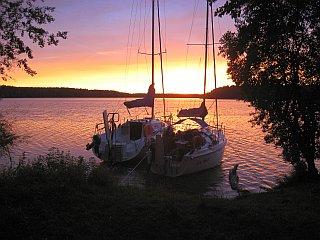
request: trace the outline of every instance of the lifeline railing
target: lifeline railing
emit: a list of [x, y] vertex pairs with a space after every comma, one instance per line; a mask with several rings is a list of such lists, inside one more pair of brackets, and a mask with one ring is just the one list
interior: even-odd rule
[[102, 131], [106, 129], [105, 128], [104, 123], [98, 123], [97, 125], [96, 123], [95, 130], [95, 134], [101, 134]]

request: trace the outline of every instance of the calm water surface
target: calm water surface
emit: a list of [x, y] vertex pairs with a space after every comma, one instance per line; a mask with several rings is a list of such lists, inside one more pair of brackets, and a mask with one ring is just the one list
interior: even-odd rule
[[[291, 170], [291, 166], [282, 160], [280, 150], [264, 143], [263, 134], [258, 127], [252, 127], [249, 121], [254, 110], [246, 102], [231, 100], [219, 100], [219, 118], [225, 127], [226, 135], [228, 140], [223, 161], [220, 167], [195, 174], [172, 179], [153, 176], [142, 169], [133, 172], [128, 179], [124, 177], [133, 169], [127, 168], [118, 170], [116, 174], [121, 182], [148, 188], [157, 184], [174, 191], [179, 191], [210, 196], [234, 196], [238, 194], [230, 188], [228, 181], [228, 172], [235, 164], [239, 164], [238, 173], [240, 180], [239, 185], [243, 188], [252, 192], [260, 192], [275, 185], [276, 181]], [[26, 142], [20, 144], [14, 151], [14, 158], [18, 159], [24, 152], [27, 158], [31, 159], [40, 154], [44, 154], [53, 146], [77, 156], [81, 155], [87, 158], [94, 158], [92, 152], [85, 151], [85, 145], [90, 142], [94, 131], [95, 124], [102, 122], [102, 110], [115, 111], [120, 113], [121, 119], [129, 117], [128, 111], [123, 106], [124, 99], [2, 99], [0, 103], [2, 113], [8, 119], [13, 122], [15, 131], [19, 134], [28, 137]], [[169, 99], [167, 103], [167, 111], [175, 115], [180, 108], [199, 106], [201, 100], [187, 99]], [[131, 111], [131, 118], [144, 117], [147, 113], [145, 109]], [[214, 118], [213, 101], [208, 100], [207, 105], [210, 113], [207, 119], [210, 123]], [[156, 103], [157, 115], [162, 117], [162, 100], [157, 98]], [[5, 165], [9, 163], [1, 161]]]

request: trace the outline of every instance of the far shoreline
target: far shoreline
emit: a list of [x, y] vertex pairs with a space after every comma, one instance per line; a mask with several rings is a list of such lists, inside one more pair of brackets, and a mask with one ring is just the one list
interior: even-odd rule
[[[125, 99], [136, 99], [134, 98], [139, 97], [141, 96], [119, 97], [81, 97], [75, 96], [77, 97], [0, 97], [0, 101], [2, 99]], [[164, 98], [169, 99], [198, 99], [202, 100], [204, 98], [200, 97], [192, 97], [184, 96], [178, 97], [180, 96], [172, 97], [167, 97], [167, 96]], [[219, 100], [242, 100], [244, 99], [230, 98], [217, 98]], [[164, 97], [160, 96], [158, 96], [154, 98], [157, 99], [161, 99]], [[214, 100], [215, 98], [205, 98], [208, 100]]]
[[[0, 98], [140, 98], [146, 95], [143, 93], [129, 93], [121, 92], [110, 90], [90, 90], [86, 89], [64, 88], [49, 88], [27, 87], [17, 87], [2, 85], [0, 88]], [[218, 88], [206, 94], [205, 99], [213, 99], [217, 98], [219, 99], [242, 100], [242, 91], [240, 87], [232, 86], [226, 86], [224, 87]], [[181, 98], [202, 99], [204, 94], [186, 94], [168, 93], [166, 94], [156, 94], [155, 98], [163, 98], [163, 97], [172, 99]]]

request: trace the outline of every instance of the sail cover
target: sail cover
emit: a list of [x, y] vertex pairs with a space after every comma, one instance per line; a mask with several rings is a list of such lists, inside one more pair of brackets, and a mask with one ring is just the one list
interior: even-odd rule
[[153, 107], [154, 105], [155, 91], [154, 86], [152, 83], [149, 87], [147, 95], [143, 98], [141, 99], [137, 99], [130, 101], [124, 102], [124, 104], [127, 108], [132, 109], [130, 108], [147, 107]]
[[184, 109], [180, 110], [177, 116], [180, 118], [181, 117], [201, 117], [203, 120], [208, 113], [207, 109], [205, 105], [205, 102], [202, 102], [199, 108]]

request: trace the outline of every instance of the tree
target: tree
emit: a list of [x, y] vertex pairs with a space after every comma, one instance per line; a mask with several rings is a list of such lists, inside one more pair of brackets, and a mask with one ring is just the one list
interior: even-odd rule
[[12, 147], [16, 142], [19, 138], [13, 131], [9, 122], [7, 121], [0, 115], [0, 157], [4, 156], [9, 157], [12, 166], [12, 164], [10, 152]]
[[320, 154], [320, 102], [319, 88], [320, 84], [320, 0], [271, 0], [267, 1], [249, 0], [229, 0], [215, 12], [219, 17], [229, 13], [235, 22], [236, 32], [229, 31], [222, 37], [220, 51], [228, 60], [228, 73], [236, 84], [245, 90], [246, 98], [257, 110], [252, 122], [262, 126], [263, 131], [267, 133], [265, 138], [268, 143], [272, 142], [282, 147], [285, 158], [296, 166], [306, 163], [308, 167], [308, 172], [312, 175], [318, 174], [314, 161]]
[[[17, 67], [22, 69], [29, 74], [33, 76], [37, 73], [29, 67], [28, 60], [33, 58], [33, 52], [29, 44], [36, 44], [42, 48], [48, 45], [58, 45], [60, 39], [66, 39], [67, 35], [67, 32], [58, 31], [57, 33], [51, 33], [42, 27], [55, 20], [51, 14], [55, 11], [53, 7], [44, 6], [42, 0], [0, 0], [0, 75], [3, 80], [7, 80], [11, 78], [9, 71], [14, 67]], [[0, 115], [0, 156], [8, 156], [11, 161], [10, 152], [11, 148], [19, 137], [14, 133], [9, 123]]]
[[37, 73], [28, 64], [28, 60], [33, 58], [33, 52], [29, 44], [30, 42], [37, 45], [42, 48], [48, 45], [58, 45], [60, 39], [66, 39], [68, 33], [60, 30], [56, 33], [51, 33], [44, 28], [43, 26], [54, 21], [55, 20], [52, 14], [55, 8], [42, 5], [43, 0], [0, 0], [0, 75], [3, 80], [7, 80], [11, 78], [9, 72], [14, 66], [22, 69], [33, 77]]

